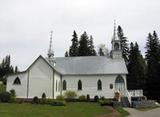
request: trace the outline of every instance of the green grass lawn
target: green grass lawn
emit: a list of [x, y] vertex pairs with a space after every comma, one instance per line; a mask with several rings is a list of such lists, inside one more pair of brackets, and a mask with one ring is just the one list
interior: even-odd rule
[[79, 102], [81, 103], [75, 102], [77, 103], [67, 103], [67, 105], [63, 107], [57, 106], [44, 105], [40, 105], [26, 104], [27, 103], [21, 104], [10, 104], [0, 103], [0, 117], [96, 117], [100, 115], [105, 115], [103, 114], [111, 113], [109, 109], [108, 111], [107, 109], [102, 107], [96, 103], [87, 103]]
[[125, 117], [129, 115], [130, 114], [121, 107], [117, 107], [116, 110], [120, 113], [119, 117]]

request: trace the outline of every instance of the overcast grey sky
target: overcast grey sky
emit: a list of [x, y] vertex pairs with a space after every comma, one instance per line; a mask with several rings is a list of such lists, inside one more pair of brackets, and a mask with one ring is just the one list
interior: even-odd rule
[[53, 38], [53, 43], [55, 54], [55, 56], [64, 56], [65, 51], [68, 49], [71, 43], [72, 34], [73, 30], [76, 30], [79, 36], [85, 31], [90, 35], [93, 35], [94, 39], [94, 42], [96, 46], [102, 43], [106, 44], [109, 49], [111, 45], [110, 43], [113, 32], [113, 22], [115, 18], [117, 20], [117, 24], [122, 26], [123, 30], [129, 41], [137, 41], [141, 49], [144, 53], [144, 48], [146, 41], [147, 34], [155, 29], [159, 35], [160, 31], [160, 0], [0, 0], [0, 60], [8, 54], [10, 54], [12, 58], [12, 63], [15, 67], [17, 64], [21, 71], [25, 69], [40, 55], [46, 56], [49, 44], [49, 34], [52, 29], [54, 31]]

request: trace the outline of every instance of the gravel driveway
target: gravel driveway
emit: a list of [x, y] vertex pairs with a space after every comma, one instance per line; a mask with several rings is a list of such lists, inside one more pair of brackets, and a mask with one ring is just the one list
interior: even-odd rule
[[130, 113], [130, 115], [126, 117], [160, 117], [160, 108], [153, 109], [148, 111], [140, 111], [133, 108], [123, 108]]

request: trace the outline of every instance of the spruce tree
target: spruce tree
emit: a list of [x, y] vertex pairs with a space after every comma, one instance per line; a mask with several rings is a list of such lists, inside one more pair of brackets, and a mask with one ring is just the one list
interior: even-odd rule
[[99, 48], [98, 52], [99, 56], [104, 56], [105, 55], [102, 49], [103, 48]]
[[117, 32], [118, 37], [120, 40], [122, 52], [122, 55], [126, 63], [127, 65], [128, 63], [128, 61], [129, 57], [128, 59], [129, 53], [129, 49], [128, 45], [127, 41], [128, 43], [127, 37], [124, 36], [123, 30], [120, 25], [119, 27], [118, 25]]
[[147, 85], [146, 83], [147, 91], [147, 97], [152, 99], [156, 99], [160, 100], [160, 96], [159, 98], [160, 92], [160, 76], [159, 78], [160, 72], [159, 74], [160, 70], [159, 71], [160, 67], [160, 46], [158, 37], [156, 31], [155, 32], [154, 30], [153, 35], [150, 33], [148, 34], [146, 46], [147, 51], [146, 52], [147, 69], [147, 76], [146, 74], [147, 80]]
[[96, 56], [97, 55], [95, 49], [94, 50], [93, 38], [94, 37], [90, 36], [89, 43], [89, 56]]
[[69, 55], [67, 50], [65, 53], [65, 57], [68, 57]]
[[139, 47], [137, 43], [133, 44], [132, 42], [130, 45], [129, 57], [128, 64], [128, 72], [129, 72], [127, 76], [127, 81], [128, 89], [144, 89], [145, 87], [145, 71], [146, 67], [145, 66], [145, 62], [143, 57], [139, 49]]
[[72, 45], [70, 47], [69, 52], [69, 56], [78, 56], [78, 37], [76, 31], [73, 31], [73, 33], [72, 37], [73, 37], [71, 41], [72, 41]]
[[7, 56], [3, 59], [1, 64], [0, 65], [0, 80], [3, 81], [4, 85], [6, 82], [6, 76], [9, 74], [14, 73], [14, 72], [13, 68], [11, 64], [11, 62], [10, 58], [11, 60], [10, 55]]
[[18, 67], [16, 65], [15, 69], [15, 73], [19, 72], [18, 71]]
[[86, 32], [84, 32], [81, 36], [79, 42], [79, 50], [78, 53], [79, 51], [79, 56], [89, 56], [89, 41], [88, 36]]

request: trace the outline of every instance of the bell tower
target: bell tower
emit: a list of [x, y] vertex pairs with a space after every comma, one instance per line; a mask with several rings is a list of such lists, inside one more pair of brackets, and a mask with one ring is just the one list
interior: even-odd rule
[[111, 43], [112, 45], [111, 55], [112, 59], [121, 59], [122, 58], [122, 54], [121, 45], [119, 38], [117, 36], [116, 23], [115, 19], [114, 22], [114, 30], [112, 39]]

